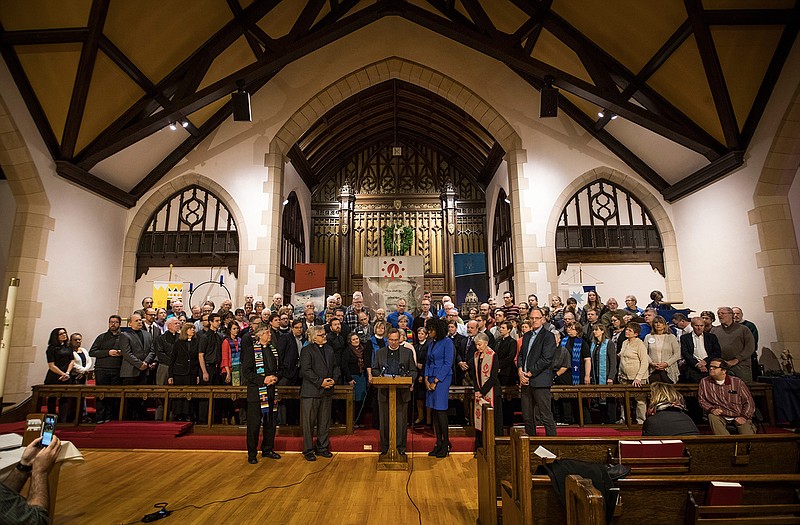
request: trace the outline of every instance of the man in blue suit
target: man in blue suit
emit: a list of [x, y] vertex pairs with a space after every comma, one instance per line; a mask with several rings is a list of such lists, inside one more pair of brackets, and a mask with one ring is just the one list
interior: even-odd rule
[[544, 317], [540, 309], [536, 308], [529, 313], [532, 329], [523, 336], [517, 365], [520, 379], [520, 394], [523, 417], [526, 433], [531, 436], [536, 436], [536, 426], [534, 410], [537, 406], [547, 436], [556, 436], [556, 427], [551, 408], [552, 397], [550, 389], [552, 382], [552, 366], [556, 349], [555, 338], [553, 334], [543, 328]]

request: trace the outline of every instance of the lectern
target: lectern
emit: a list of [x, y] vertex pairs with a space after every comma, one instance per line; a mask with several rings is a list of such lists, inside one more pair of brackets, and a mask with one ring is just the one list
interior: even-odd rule
[[405, 376], [379, 376], [373, 378], [372, 385], [378, 388], [384, 388], [388, 389], [389, 401], [388, 400], [389, 419], [389, 448], [386, 454], [379, 455], [377, 468], [380, 470], [407, 470], [408, 466], [407, 457], [399, 454], [397, 447], [397, 417], [396, 413], [397, 399], [397, 389], [400, 388], [410, 389], [412, 384], [412, 378]]

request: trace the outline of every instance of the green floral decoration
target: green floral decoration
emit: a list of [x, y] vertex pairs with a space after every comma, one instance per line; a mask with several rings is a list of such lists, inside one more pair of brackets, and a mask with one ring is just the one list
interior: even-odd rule
[[409, 251], [413, 243], [414, 233], [414, 229], [408, 226], [402, 226], [392, 225], [384, 228], [384, 247], [387, 253], [393, 255], [402, 255]]

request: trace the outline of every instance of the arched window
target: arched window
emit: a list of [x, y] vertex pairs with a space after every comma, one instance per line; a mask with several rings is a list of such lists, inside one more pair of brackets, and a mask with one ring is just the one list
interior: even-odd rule
[[150, 267], [165, 267], [171, 265], [179, 267], [227, 267], [230, 273], [238, 275], [239, 240], [235, 222], [229, 210], [216, 195], [194, 184], [177, 192], [163, 202], [150, 218], [146, 228], [140, 239], [137, 254], [137, 279], [146, 273]]
[[513, 292], [513, 253], [511, 219], [511, 208], [505, 191], [501, 188], [498, 197], [495, 209], [493, 228], [493, 236], [492, 253], [496, 292], [498, 292], [501, 283], [509, 280], [509, 285], [505, 287]]
[[292, 285], [295, 279], [295, 264], [305, 262], [305, 254], [304, 229], [301, 208], [296, 194], [293, 190], [289, 195], [283, 211], [282, 222], [281, 261], [280, 272], [284, 285], [284, 305], [291, 301]]
[[572, 197], [563, 210], [556, 231], [556, 254], [559, 273], [565, 271], [569, 263], [614, 263], [647, 262], [664, 277], [663, 248], [659, 232], [649, 211], [638, 199], [619, 186], [605, 179], [600, 179], [585, 186]]

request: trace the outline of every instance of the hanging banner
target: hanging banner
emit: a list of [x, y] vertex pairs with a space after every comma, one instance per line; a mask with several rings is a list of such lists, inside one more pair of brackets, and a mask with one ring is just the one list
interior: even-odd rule
[[304, 306], [306, 302], [311, 301], [315, 304], [315, 313], [323, 312], [325, 308], [326, 263], [299, 263], [295, 265], [295, 290], [292, 299], [296, 315], [301, 316], [304, 310]]
[[384, 308], [387, 313], [394, 311], [398, 300], [403, 297], [407, 302], [406, 311], [412, 312], [421, 302], [424, 285], [424, 258], [419, 256], [387, 256], [383, 257], [364, 257], [363, 262], [363, 287], [364, 305], [372, 309]]
[[481, 302], [488, 298], [488, 280], [486, 270], [486, 254], [483, 252], [475, 253], [460, 253], [454, 254], [454, 269], [456, 284], [456, 300], [455, 304], [460, 305], [465, 303], [468, 292], [472, 290]]
[[153, 299], [153, 308], [167, 308], [168, 304], [176, 300], [183, 301], [183, 282], [154, 281], [153, 286], [153, 291], [152, 295]]
[[565, 303], [567, 298], [573, 298], [577, 301], [577, 305], [580, 309], [585, 305], [588, 299], [588, 291], [596, 291], [596, 285], [570, 284], [567, 291], [567, 297], [562, 298]]

